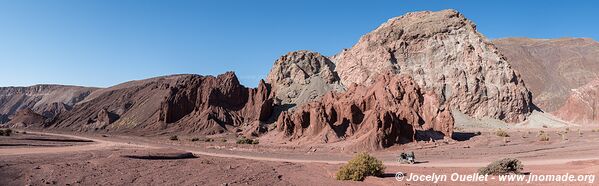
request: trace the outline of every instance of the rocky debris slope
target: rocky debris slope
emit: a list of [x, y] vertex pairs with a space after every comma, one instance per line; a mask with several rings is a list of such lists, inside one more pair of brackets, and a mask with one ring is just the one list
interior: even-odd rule
[[505, 56], [509, 61], [513, 68], [519, 72], [534, 96], [534, 100], [535, 104], [545, 111], [551, 112], [556, 110], [562, 106], [570, 94], [570, 90], [583, 86], [599, 76], [599, 43], [591, 39], [583, 38], [536, 39], [524, 38], [506, 38], [492, 41]]
[[10, 127], [14, 127], [23, 128], [30, 127], [34, 126], [39, 127], [43, 125], [46, 119], [45, 117], [39, 114], [28, 108], [26, 108], [18, 111], [17, 112], [10, 120], [7, 124]]
[[315, 52], [301, 50], [292, 52], [280, 57], [274, 64], [266, 80], [272, 87], [275, 98], [280, 101], [281, 105], [289, 104], [293, 106], [302, 104], [313, 100], [321, 96], [330, 91], [343, 91], [344, 87], [341, 85], [339, 77], [336, 72], [334, 63], [330, 61], [327, 57]]
[[555, 115], [564, 120], [577, 124], [599, 124], [599, 78], [598, 78], [584, 86], [572, 90], [570, 95], [563, 106], [554, 112]]
[[372, 84], [378, 75], [387, 71], [391, 71], [398, 74], [409, 74], [424, 89], [436, 92], [442, 104], [478, 119], [485, 118], [493, 118], [511, 122], [517, 122], [525, 120], [533, 110], [532, 98], [531, 94], [520, 77], [500, 53], [484, 36], [477, 32], [475, 24], [453, 9], [435, 12], [428, 11], [409, 13], [405, 15], [391, 19], [374, 30], [360, 38], [359, 42], [350, 49], [346, 49], [333, 57], [342, 83], [347, 86], [353, 83], [368, 85]]
[[299, 144], [316, 144], [342, 142], [347, 142], [344, 149], [365, 150], [379, 149], [397, 144], [410, 142], [418, 138], [424, 139], [429, 138], [441, 139], [446, 136], [451, 138], [453, 127], [453, 118], [449, 110], [442, 107], [436, 94], [432, 92], [423, 92], [411, 77], [403, 75], [399, 76], [388, 74], [379, 77], [371, 86], [355, 85], [351, 87], [344, 93], [330, 92], [326, 94], [320, 99], [300, 106], [292, 112], [285, 112], [280, 115], [277, 122], [277, 129], [281, 132], [284, 140]]
[[95, 88], [73, 86], [55, 85], [36, 85], [28, 87], [0, 87], [0, 116], [10, 117], [20, 110], [25, 109], [30, 109], [49, 118], [53, 117], [62, 112], [69, 110], [72, 106], [81, 101], [92, 92], [97, 89]]
[[261, 122], [270, 116], [273, 101], [270, 95], [270, 87], [262, 81], [256, 89], [247, 88], [241, 85], [234, 73], [228, 72], [217, 77], [194, 75], [176, 75], [129, 82], [102, 90], [90, 96], [91, 98], [77, 105], [70, 111], [61, 115], [46, 127], [53, 128], [65, 128], [80, 131], [90, 131], [101, 130], [123, 132], [162, 132], [214, 134], [229, 131], [236, 132], [241, 126], [249, 126], [256, 130], [261, 128]]

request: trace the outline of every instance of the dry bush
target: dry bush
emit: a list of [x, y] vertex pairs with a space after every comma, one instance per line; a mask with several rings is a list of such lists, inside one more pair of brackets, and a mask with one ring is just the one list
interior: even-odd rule
[[495, 134], [498, 136], [503, 137], [510, 137], [510, 136], [507, 132], [500, 129], [501, 130], [497, 130]]
[[0, 130], [0, 136], [11, 136], [12, 132], [13, 132], [12, 129], [6, 129], [4, 130]]
[[382, 176], [385, 168], [382, 162], [374, 157], [373, 157], [366, 153], [361, 153], [357, 155], [345, 165], [341, 167], [339, 171], [336, 174], [336, 180], [343, 180], [362, 181], [368, 176]]
[[239, 144], [259, 144], [259, 141], [256, 139], [254, 140], [243, 137], [239, 138], [241, 139], [238, 139], [236, 143]]
[[174, 135], [169, 138], [169, 139], [174, 141], [179, 140], [177, 135]]
[[539, 136], [539, 141], [549, 141], [550, 139], [547, 133], [540, 133]]
[[512, 158], [505, 158], [500, 160], [499, 160], [492, 163], [487, 166], [480, 169], [479, 170], [479, 174], [484, 175], [495, 175], [516, 174], [520, 174], [523, 169], [523, 165], [519, 160]]

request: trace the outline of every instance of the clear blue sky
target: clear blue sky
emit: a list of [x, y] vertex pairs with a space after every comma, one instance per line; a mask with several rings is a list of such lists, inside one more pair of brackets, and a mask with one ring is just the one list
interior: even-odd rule
[[280, 56], [290, 51], [304, 49], [320, 52], [326, 55], [332, 55], [344, 48], [349, 48], [364, 34], [372, 30], [388, 19], [411, 11], [453, 9], [460, 11], [477, 24], [479, 31], [490, 38], [517, 37], [549, 38], [566, 37], [588, 37], [599, 40], [599, 4], [594, 1], [481, 1], [429, 1], [419, 0], [361, 1], [339, 0], [289, 1], [279, 0], [267, 1], [229, 0], [184, 1], [78, 0], [67, 1], [57, 0], [1, 0], [0, 5], [0, 86], [25, 86], [43, 83], [65, 84], [106, 87], [126, 81], [176, 73], [217, 74], [227, 71], [235, 71], [244, 85], [255, 86], [260, 79], [265, 77], [274, 61]]

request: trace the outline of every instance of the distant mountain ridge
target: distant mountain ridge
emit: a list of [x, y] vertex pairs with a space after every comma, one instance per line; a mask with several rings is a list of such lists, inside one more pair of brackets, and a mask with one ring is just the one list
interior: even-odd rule
[[590, 82], [599, 77], [599, 42], [593, 40], [588, 38], [569, 38], [547, 39], [515, 38], [506, 38], [502, 39], [497, 39], [492, 41], [505, 56], [511, 64], [513, 68], [519, 72], [534, 96], [534, 102], [543, 110], [549, 112], [555, 111], [563, 105], [568, 97], [572, 89], [578, 88]]
[[27, 87], [0, 87], [0, 117], [0, 121], [7, 122], [9, 117], [16, 114], [20, 110], [25, 109], [29, 109], [48, 118], [52, 118], [61, 113], [71, 109], [74, 105], [83, 100], [94, 91], [98, 88], [89, 87], [41, 84]]

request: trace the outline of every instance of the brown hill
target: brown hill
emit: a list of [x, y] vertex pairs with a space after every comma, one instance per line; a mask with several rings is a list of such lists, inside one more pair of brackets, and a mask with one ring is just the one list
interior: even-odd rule
[[541, 39], [519, 38], [496, 39], [493, 42], [507, 58], [510, 62], [513, 68], [520, 72], [524, 80], [527, 84], [534, 96], [534, 101], [541, 109], [551, 112], [561, 107], [567, 99], [571, 89], [575, 89], [588, 83], [599, 76], [599, 43], [591, 39], [579, 38]]
[[397, 144], [411, 142], [417, 138], [424, 139], [434, 138], [441, 139], [445, 136], [451, 137], [453, 129], [453, 118], [449, 110], [442, 107], [435, 93], [431, 92], [423, 92], [410, 76], [401, 76], [386, 74], [379, 77], [371, 86], [355, 85], [351, 87], [344, 93], [330, 92], [317, 101], [311, 102], [298, 107], [292, 112], [283, 112], [277, 120], [277, 129], [282, 132], [282, 138], [293, 143], [302, 144], [315, 144], [345, 142], [342, 148], [357, 150], [373, 150], [387, 147]]
[[31, 110], [31, 109], [26, 108], [18, 111], [17, 112], [10, 120], [7, 124], [10, 127], [26, 128], [27, 127], [42, 127], [46, 119], [45, 117]]
[[0, 121], [2, 121], [2, 115], [9, 117], [15, 114], [19, 110], [26, 109], [30, 109], [37, 113], [39, 113], [46, 117], [50, 118], [55, 116], [59, 113], [69, 110], [72, 106], [81, 101], [92, 92], [97, 89], [94, 88], [74, 86], [54, 85], [36, 85], [28, 87], [0, 87]]
[[570, 95], [563, 106], [554, 112], [555, 115], [567, 121], [578, 124], [599, 124], [599, 78], [579, 88], [571, 90]]
[[228, 131], [244, 126], [260, 127], [260, 121], [269, 118], [272, 106], [272, 100], [270, 96], [270, 88], [262, 81], [258, 87], [254, 89], [247, 88], [241, 85], [234, 73], [228, 72], [217, 77], [194, 75], [177, 75], [160, 77], [144, 80], [129, 82], [95, 92], [84, 101], [74, 107], [71, 111], [59, 115], [55, 121], [46, 127], [50, 128], [67, 129], [79, 131], [91, 131], [100, 130], [122, 132], [172, 132], [213, 134]]
[[371, 32], [361, 37], [358, 43], [333, 57], [342, 83], [347, 86], [353, 83], [368, 85], [373, 84], [379, 74], [389, 71], [399, 74], [410, 74], [423, 89], [435, 91], [442, 104], [453, 110], [459, 111], [475, 118], [493, 118], [511, 122], [517, 122], [525, 120], [535, 108], [532, 102], [531, 94], [520, 77], [494, 46], [481, 34], [476, 29], [476, 25], [455, 10], [445, 10], [436, 12], [429, 11], [409, 13], [403, 16], [392, 18]]

